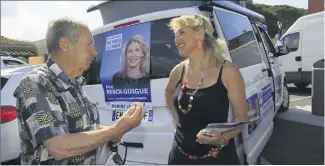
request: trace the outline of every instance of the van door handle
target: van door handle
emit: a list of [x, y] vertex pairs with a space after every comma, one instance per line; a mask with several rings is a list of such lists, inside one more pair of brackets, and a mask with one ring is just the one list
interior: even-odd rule
[[264, 68], [263, 70], [262, 68], [262, 72], [264, 72], [268, 71], [268, 68]]
[[296, 62], [301, 61], [301, 56], [297, 56], [296, 58], [295, 56], [295, 61], [298, 61]]
[[272, 73], [270, 72], [272, 72], [270, 68], [265, 68], [261, 70], [263, 71], [261, 72], [268, 72], [268, 77], [271, 77], [272, 75]]
[[143, 143], [131, 142], [123, 142], [124, 145], [128, 147], [135, 148], [143, 148], [144, 147]]

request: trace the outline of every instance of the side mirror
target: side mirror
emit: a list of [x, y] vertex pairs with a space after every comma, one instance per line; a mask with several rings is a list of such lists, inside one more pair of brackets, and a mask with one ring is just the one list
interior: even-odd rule
[[276, 56], [280, 56], [288, 54], [290, 52], [288, 46], [284, 45], [282, 46], [277, 46], [276, 49]]

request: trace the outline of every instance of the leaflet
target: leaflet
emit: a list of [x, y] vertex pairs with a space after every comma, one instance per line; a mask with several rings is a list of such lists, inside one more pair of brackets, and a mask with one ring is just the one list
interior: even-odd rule
[[253, 118], [255, 119], [245, 121], [237, 122], [218, 123], [212, 123], [207, 125], [205, 129], [207, 130], [211, 129], [221, 132], [226, 132], [231, 130], [236, 129], [236, 128], [244, 125], [255, 121], [259, 119], [257, 118]]

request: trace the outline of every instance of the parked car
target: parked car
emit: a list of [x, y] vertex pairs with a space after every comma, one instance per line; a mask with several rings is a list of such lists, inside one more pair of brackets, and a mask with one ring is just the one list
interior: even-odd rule
[[[133, 33], [129, 27], [150, 23], [150, 57], [150, 83], [153, 112], [153, 120], [142, 124], [124, 136], [124, 142], [130, 146], [126, 155], [127, 159], [126, 164], [167, 164], [168, 156], [172, 146], [174, 126], [172, 117], [165, 102], [164, 91], [170, 72], [176, 64], [182, 60], [175, 45], [173, 32], [169, 29], [168, 24], [171, 19], [182, 15], [202, 14], [210, 18], [215, 28], [215, 38], [226, 43], [224, 50], [226, 58], [238, 66], [243, 76], [246, 86], [246, 93], [248, 108], [248, 114], [256, 113], [260, 115], [258, 120], [245, 126], [242, 134], [235, 139], [238, 154], [242, 163], [255, 164], [272, 134], [274, 124], [273, 119], [277, 111], [288, 111], [289, 103], [289, 97], [287, 85], [287, 79], [278, 62], [278, 57], [288, 53], [288, 47], [282, 46], [275, 49], [268, 35], [263, 28], [263, 22], [265, 25], [265, 16], [228, 1], [131, 1], [107, 1], [95, 6], [91, 6], [88, 11], [99, 9], [105, 25], [92, 31], [98, 56], [89, 69], [84, 73], [88, 83], [84, 87], [86, 92], [96, 103], [99, 109], [101, 124], [112, 125], [119, 116], [114, 109], [108, 109], [104, 97], [104, 90], [100, 78], [100, 69], [103, 53], [107, 47], [107, 32], [115, 31]], [[113, 64], [107, 68], [115, 69]], [[123, 10], [123, 14], [115, 14]]]
[[8, 56], [1, 56], [1, 68], [11, 67], [12, 66], [22, 65], [26, 65], [29, 64], [17, 58], [12, 57]]
[[284, 56], [279, 57], [279, 62], [281, 65], [282, 70], [286, 73], [288, 83], [294, 83], [295, 86], [299, 88], [304, 88], [311, 84], [312, 80], [312, 68], [314, 63], [324, 58], [324, 17], [325, 11], [317, 13], [311, 14], [299, 18], [295, 22], [285, 33], [280, 39], [281, 45], [285, 45], [289, 47], [290, 53]]
[[20, 148], [19, 132], [18, 127], [18, 122], [16, 116], [16, 100], [13, 94], [14, 90], [16, 89], [19, 84], [22, 77], [26, 75], [35, 68], [40, 65], [25, 65], [23, 66], [18, 66], [10, 68], [1, 68], [1, 163], [4, 162], [14, 160], [19, 158]]

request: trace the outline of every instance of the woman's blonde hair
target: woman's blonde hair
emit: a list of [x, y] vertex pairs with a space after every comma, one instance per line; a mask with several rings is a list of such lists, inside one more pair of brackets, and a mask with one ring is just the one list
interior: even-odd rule
[[126, 42], [125, 43], [123, 46], [121, 60], [122, 72], [125, 76], [127, 72], [127, 50], [128, 46], [132, 43], [138, 43], [143, 54], [143, 56], [141, 57], [140, 68], [140, 73], [141, 71], [142, 75], [146, 75], [149, 74], [149, 65], [150, 59], [149, 61], [150, 55], [150, 49], [148, 45], [144, 39], [141, 35], [133, 35], [131, 39]]
[[213, 35], [214, 29], [208, 18], [202, 15], [196, 15], [198, 14], [194, 15], [185, 15], [175, 18], [172, 19], [169, 24], [170, 29], [175, 33], [179, 31], [181, 29], [185, 27], [189, 27], [196, 31], [203, 30], [205, 34], [204, 43], [204, 51], [207, 56], [209, 59], [209, 61], [216, 63], [216, 60], [220, 60], [221, 62], [225, 60], [225, 58], [222, 53], [223, 49], [219, 43]]

